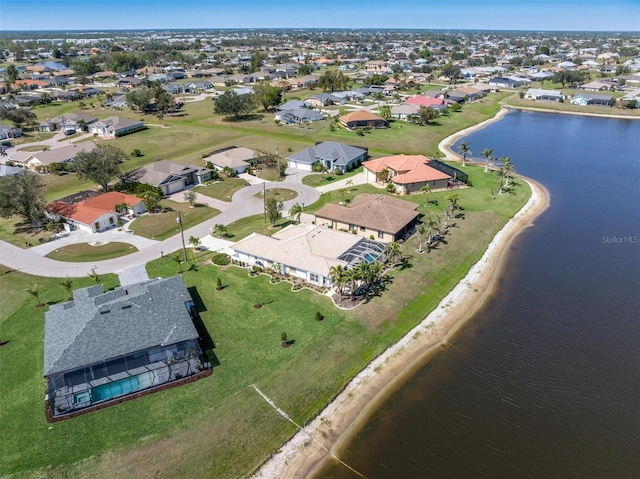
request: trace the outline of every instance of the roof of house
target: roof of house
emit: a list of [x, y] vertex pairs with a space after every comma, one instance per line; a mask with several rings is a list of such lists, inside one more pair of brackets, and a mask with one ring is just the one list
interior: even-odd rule
[[394, 234], [400, 231], [408, 224], [418, 217], [419, 213], [416, 210], [417, 204], [386, 195], [380, 194], [360, 194], [347, 207], [336, 204], [326, 204], [314, 213], [316, 217], [329, 219], [348, 224], [353, 224], [371, 229]]
[[331, 266], [339, 265], [346, 266], [347, 262], [337, 258], [364, 239], [352, 234], [310, 224], [300, 224], [289, 226], [271, 236], [254, 233], [234, 244], [231, 248], [236, 251], [248, 254], [293, 267], [300, 270], [308, 271], [328, 277]]
[[52, 305], [45, 315], [44, 372], [45, 376], [74, 369], [156, 346], [170, 345], [180, 341], [198, 338], [198, 334], [192, 322], [185, 303], [192, 300], [180, 276], [161, 278], [121, 287], [105, 292], [102, 285], [74, 290], [74, 301]]
[[287, 102], [277, 107], [277, 110], [287, 110], [300, 108], [304, 108], [306, 105], [306, 103], [300, 100], [288, 100]]
[[563, 96], [561, 91], [553, 90], [539, 89], [533, 88], [529, 88], [526, 93], [526, 95], [533, 95], [537, 97], [542, 96], [562, 97]]
[[418, 113], [421, 105], [417, 104], [404, 103], [402, 104], [393, 106], [391, 109], [391, 115], [414, 115]]
[[340, 117], [340, 121], [344, 123], [348, 123], [356, 121], [387, 121], [382, 118], [371, 113], [365, 110], [359, 110], [347, 114]]
[[174, 181], [179, 178], [194, 172], [198, 174], [202, 172], [211, 171], [206, 168], [202, 168], [164, 160], [160, 160], [129, 172], [121, 176], [126, 180], [151, 184], [157, 186]]
[[22, 173], [24, 170], [21, 168], [10, 166], [4, 164], [0, 164], [0, 176], [13, 176]]
[[109, 192], [101, 195], [94, 196], [75, 203], [69, 203], [62, 201], [58, 201], [51, 203], [46, 206], [46, 210], [57, 215], [88, 225], [94, 222], [104, 214], [114, 213], [116, 205], [124, 203], [131, 207], [139, 203], [143, 200], [135, 196], [117, 192]]
[[248, 165], [248, 161], [254, 159], [256, 156], [255, 151], [248, 148], [240, 147], [234, 147], [213, 154], [204, 158], [204, 160], [222, 168], [227, 167], [234, 168]]
[[291, 109], [285, 109], [279, 110], [278, 115], [281, 117], [288, 115], [299, 121], [319, 121], [324, 119], [324, 115], [322, 113], [306, 108], [295, 108]]
[[360, 148], [332, 141], [326, 141], [301, 151], [292, 155], [287, 158], [295, 161], [299, 163], [312, 164], [322, 160], [331, 160], [335, 166], [344, 166], [361, 155], [366, 154], [367, 150]]
[[440, 106], [446, 104], [442, 98], [434, 98], [426, 97], [422, 95], [414, 95], [416, 96], [409, 97], [406, 101], [407, 104], [413, 104], [427, 107]]
[[33, 159], [39, 161], [42, 165], [47, 166], [56, 163], [64, 162], [74, 158], [79, 152], [91, 152], [97, 146], [92, 142], [85, 142], [83, 143], [74, 144], [58, 148], [52, 149], [40, 152], [34, 152], [29, 156], [25, 162], [28, 162]]
[[132, 120], [127, 118], [116, 116], [112, 116], [100, 121], [95, 124], [97, 126], [102, 125], [113, 128], [116, 131], [121, 129], [128, 128], [135, 126], [142, 126], [144, 122], [137, 120]]
[[377, 173], [385, 169], [393, 170], [396, 173], [391, 180], [393, 183], [402, 184], [417, 183], [447, 179], [452, 177], [434, 168], [428, 166], [429, 159], [421, 155], [406, 155], [402, 154], [393, 156], [380, 158], [362, 163], [364, 167], [372, 172]]
[[608, 95], [591, 93], [576, 93], [572, 98], [572, 99], [583, 98], [587, 100], [598, 100], [609, 101], [612, 99], [612, 95]]

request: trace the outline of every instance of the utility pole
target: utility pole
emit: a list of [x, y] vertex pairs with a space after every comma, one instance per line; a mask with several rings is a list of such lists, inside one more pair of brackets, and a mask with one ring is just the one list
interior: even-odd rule
[[264, 220], [265, 224], [267, 222], [267, 218], [266, 199], [266, 182], [263, 182], [263, 204]]
[[186, 264], [187, 261], [187, 256], [185, 243], [183, 227], [181, 217], [181, 213], [178, 209], [178, 216], [176, 220], [179, 226], [182, 242], [183, 255], [183, 259]]

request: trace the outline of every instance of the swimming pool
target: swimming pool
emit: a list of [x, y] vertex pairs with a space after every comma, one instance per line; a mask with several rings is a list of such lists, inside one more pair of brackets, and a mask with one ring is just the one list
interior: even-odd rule
[[91, 389], [91, 400], [93, 403], [111, 399], [144, 389], [150, 387], [154, 382], [155, 376], [153, 372], [146, 372], [139, 375], [125, 378], [99, 386], [95, 387]]

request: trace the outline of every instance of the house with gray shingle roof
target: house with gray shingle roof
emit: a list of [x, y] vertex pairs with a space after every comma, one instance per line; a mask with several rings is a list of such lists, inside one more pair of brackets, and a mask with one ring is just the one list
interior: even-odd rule
[[72, 301], [53, 305], [45, 314], [44, 375], [47, 385], [46, 406], [48, 420], [60, 419], [122, 401], [125, 396], [139, 396], [141, 392], [167, 388], [169, 384], [202, 377], [210, 366], [200, 346], [199, 335], [193, 323], [197, 313], [194, 302], [180, 277], [159, 278], [104, 292], [102, 284], [75, 290]]
[[344, 173], [357, 166], [366, 159], [368, 152], [366, 149], [331, 141], [326, 141], [301, 151], [292, 155], [287, 158], [287, 166], [307, 171], [312, 171], [315, 164], [319, 163], [326, 167], [330, 172], [340, 168]]

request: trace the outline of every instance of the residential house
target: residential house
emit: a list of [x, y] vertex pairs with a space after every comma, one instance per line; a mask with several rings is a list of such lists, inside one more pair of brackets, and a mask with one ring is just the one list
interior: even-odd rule
[[221, 171], [228, 167], [236, 174], [244, 174], [251, 163], [256, 157], [255, 151], [248, 148], [232, 146], [223, 148], [210, 153], [207, 157], [204, 158], [205, 163], [213, 166], [216, 170]]
[[452, 179], [450, 175], [430, 166], [428, 158], [421, 155], [407, 155], [401, 154], [368, 161], [363, 163], [367, 183], [392, 183], [399, 194], [408, 194], [420, 192], [423, 187], [427, 185], [433, 190], [444, 189], [448, 188]]
[[314, 146], [293, 154], [287, 158], [287, 166], [293, 168], [308, 171], [312, 171], [315, 164], [322, 164], [327, 170], [332, 171], [339, 169], [343, 172], [348, 171], [356, 167], [366, 159], [368, 152], [366, 149], [332, 141], [320, 142]]
[[[127, 214], [131, 216], [136, 216], [146, 212], [146, 206], [143, 200], [135, 196], [117, 192], [110, 192], [93, 196], [77, 202], [71, 202], [65, 199], [56, 201], [46, 206], [46, 215], [56, 221], [64, 219], [66, 223], [65, 227], [68, 231], [77, 229], [91, 233], [96, 233], [117, 226], [120, 216]], [[120, 213], [116, 211], [116, 207], [123, 204], [127, 204], [127, 213]]]
[[324, 120], [324, 115], [317, 111], [311, 110], [307, 108], [297, 108], [293, 109], [284, 110], [280, 109], [274, 114], [276, 119], [286, 124], [296, 124], [316, 122]]
[[402, 104], [393, 106], [391, 109], [391, 117], [397, 119], [405, 121], [412, 121], [416, 118], [419, 113], [420, 109], [420, 104], [410, 103], [407, 102]]
[[593, 91], [604, 91], [611, 90], [616, 88], [617, 84], [612, 82], [606, 81], [599, 81], [595, 80], [597, 81], [592, 81], [581, 85], [578, 87], [582, 90]]
[[52, 421], [64, 419], [140, 396], [146, 392], [153, 392], [211, 375], [210, 367], [201, 345], [200, 335], [192, 322], [197, 316], [195, 304], [180, 276], [160, 278], [119, 287], [105, 292], [102, 284], [74, 290], [72, 301], [51, 305], [45, 315], [44, 358], [44, 374], [47, 390], [45, 401], [47, 420]]
[[592, 105], [607, 106], [611, 106], [613, 103], [613, 99], [612, 95], [607, 95], [587, 93], [581, 93], [575, 95], [570, 99], [570, 103], [573, 104], [583, 106]]
[[108, 98], [103, 101], [103, 106], [107, 107], [122, 108], [126, 107], [128, 103], [127, 104], [126, 94], [113, 94], [111, 98]]
[[503, 77], [495, 77], [490, 79], [488, 83], [490, 86], [494, 86], [500, 88], [516, 88], [522, 85], [524, 81], [511, 78]]
[[22, 136], [22, 130], [19, 128], [4, 125], [0, 125], [0, 140], [4, 140], [13, 138], [17, 138]]
[[534, 88], [529, 88], [524, 96], [525, 99], [541, 101], [549, 101], [560, 102], [564, 99], [561, 91], [553, 90], [538, 89]]
[[347, 206], [328, 203], [314, 213], [316, 225], [326, 226], [335, 230], [346, 230], [359, 236], [387, 243], [392, 243], [400, 239], [416, 225], [419, 214], [416, 210], [418, 204], [381, 194], [360, 194]]
[[39, 132], [52, 132], [61, 131], [68, 135], [75, 133], [82, 130], [81, 125], [83, 124], [87, 127], [98, 120], [98, 118], [94, 116], [76, 112], [74, 113], [67, 113], [51, 120], [45, 120], [39, 124]]
[[321, 93], [319, 94], [312, 95], [304, 100], [306, 104], [316, 107], [323, 107], [333, 105], [343, 105], [346, 103], [346, 99], [342, 97], [337, 96], [327, 93]]
[[353, 234], [312, 224], [290, 225], [270, 236], [254, 233], [230, 246], [232, 252], [232, 259], [250, 266], [254, 265], [264, 268], [270, 268], [317, 285], [328, 286], [332, 285], [331, 268], [337, 266], [347, 269], [355, 266], [363, 261], [372, 262], [378, 259], [382, 262], [386, 261], [386, 246], [379, 242], [368, 240]]
[[89, 132], [101, 138], [114, 138], [125, 135], [130, 132], [137, 131], [144, 128], [144, 122], [116, 116], [112, 116], [93, 123], [89, 127]]
[[163, 195], [167, 196], [180, 191], [191, 185], [195, 185], [202, 184], [211, 179], [212, 170], [207, 168], [203, 168], [172, 162], [165, 160], [161, 160], [131, 171], [121, 176], [122, 181], [130, 181], [144, 183], [159, 187]]
[[58, 148], [55, 148], [44, 151], [31, 153], [24, 161], [25, 165], [30, 169], [34, 170], [38, 168], [46, 167], [54, 163], [72, 163], [76, 155], [80, 152], [91, 152], [97, 146], [92, 142], [85, 142], [70, 145]]
[[447, 108], [447, 104], [443, 98], [432, 98], [421, 95], [416, 95], [408, 98], [405, 103], [415, 105], [422, 106], [426, 108], [433, 108], [439, 111], [445, 110]]
[[389, 126], [388, 121], [365, 110], [359, 110], [347, 114], [340, 117], [340, 123], [348, 129], [353, 130], [367, 127], [374, 128], [386, 128]]

